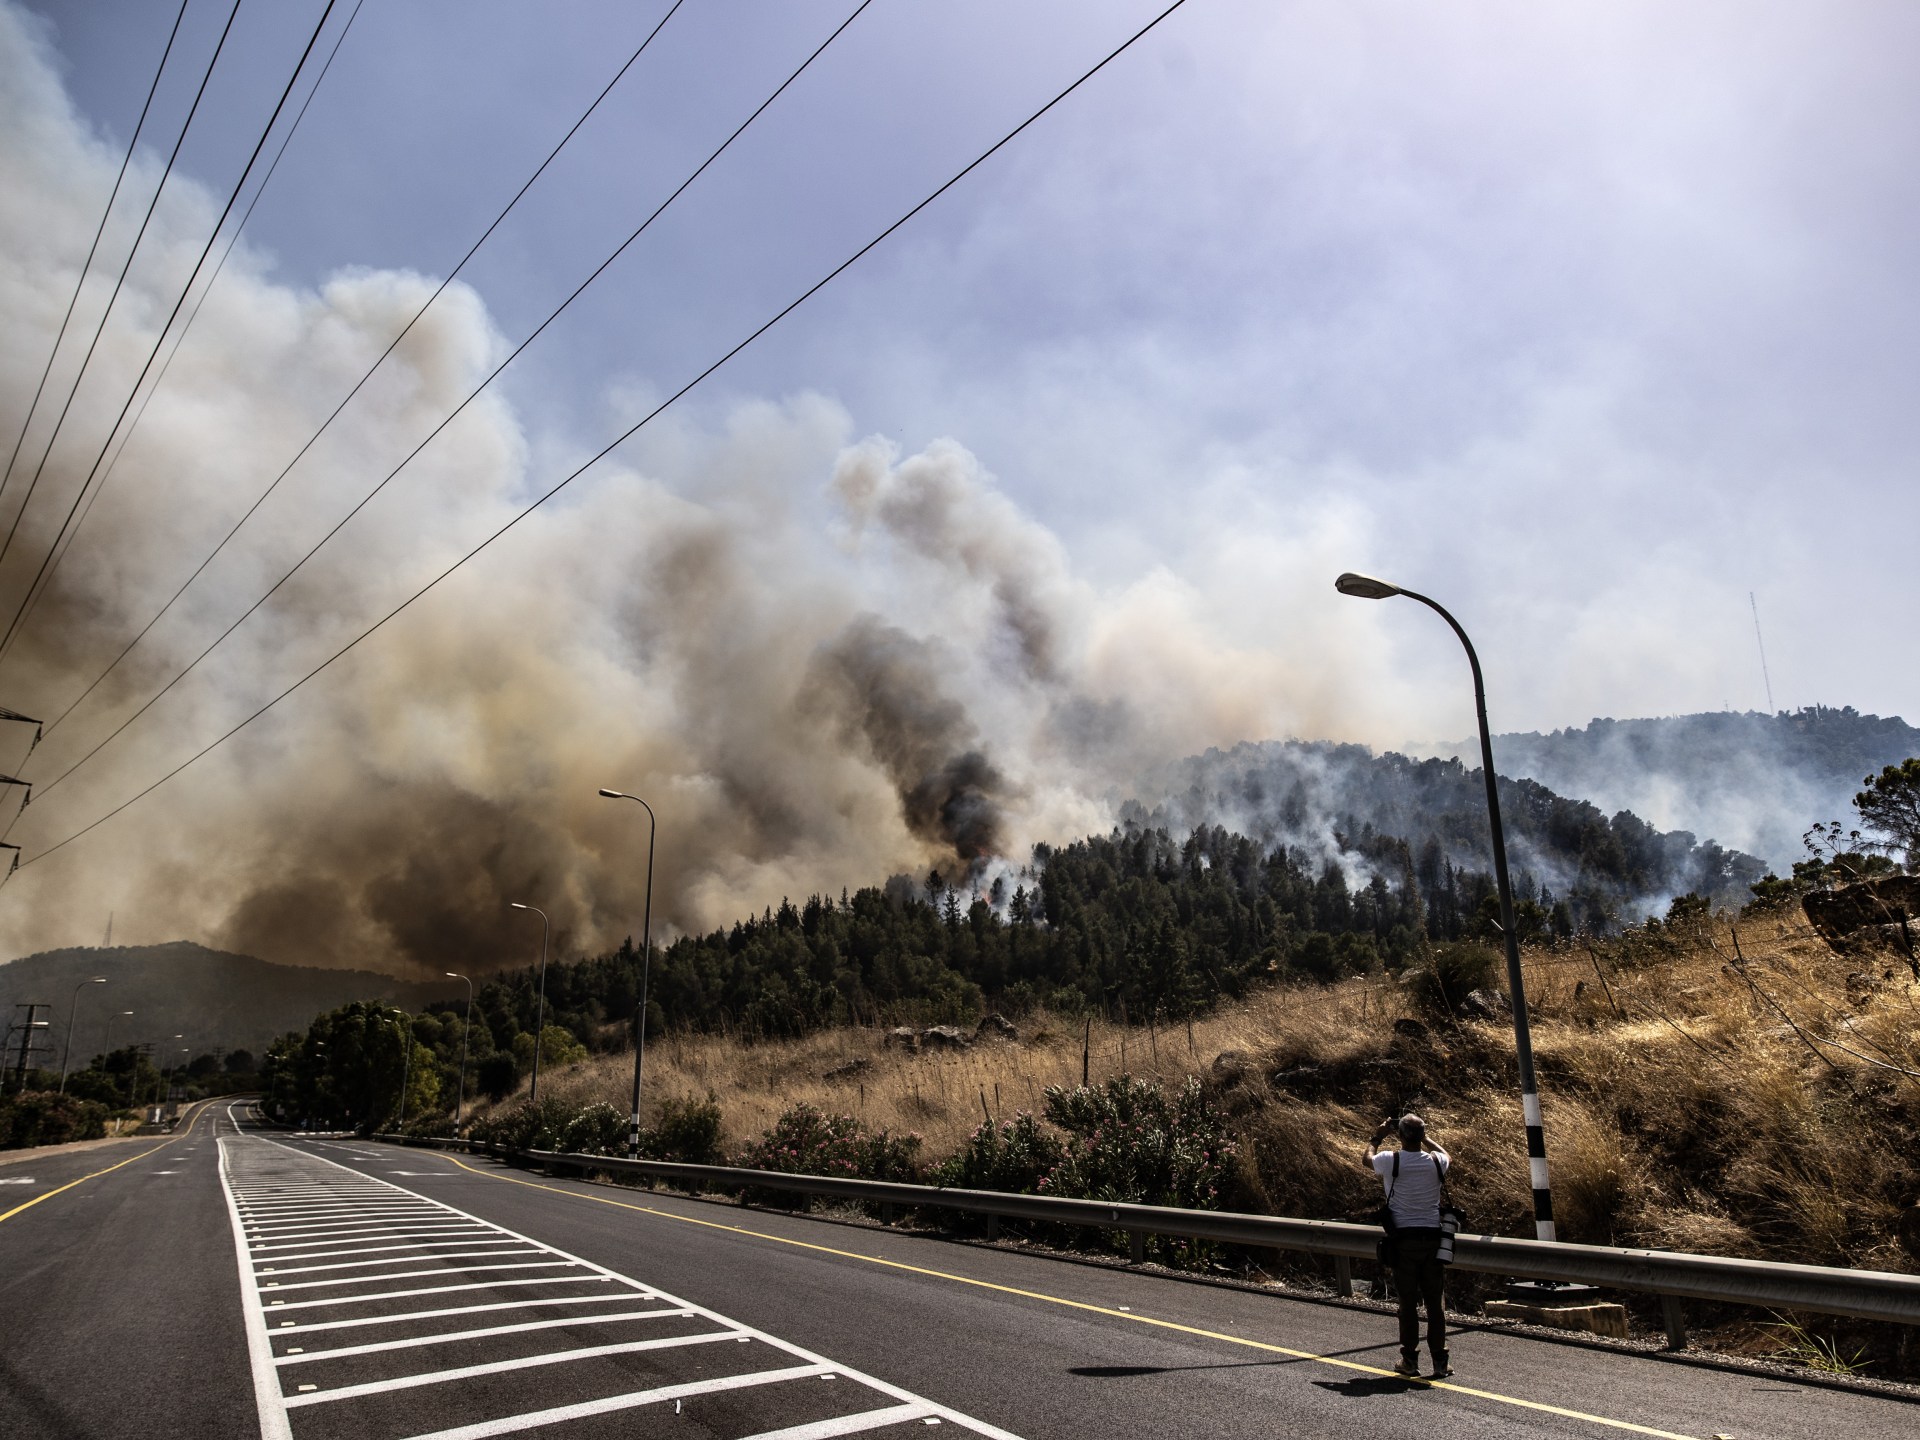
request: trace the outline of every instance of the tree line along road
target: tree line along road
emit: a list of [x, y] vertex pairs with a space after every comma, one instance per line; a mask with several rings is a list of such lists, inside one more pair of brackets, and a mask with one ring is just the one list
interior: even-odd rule
[[1390, 1375], [1396, 1347], [1390, 1316], [658, 1194], [529, 1175], [478, 1159], [260, 1129], [240, 1105], [204, 1106], [175, 1137], [7, 1166], [0, 1199], [0, 1433], [17, 1440], [51, 1437], [477, 1437], [511, 1435], [798, 1439], [943, 1433], [1029, 1437], [1542, 1436], [1908, 1437], [1920, 1416], [1907, 1402], [1470, 1329], [1454, 1338], [1455, 1380], [1412, 1386]]

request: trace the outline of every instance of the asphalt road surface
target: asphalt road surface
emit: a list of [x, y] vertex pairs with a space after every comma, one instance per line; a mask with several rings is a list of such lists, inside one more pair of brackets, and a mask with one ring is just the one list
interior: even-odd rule
[[250, 1128], [243, 1107], [213, 1105], [170, 1140], [59, 1156], [2, 1171], [0, 1233], [0, 1431], [9, 1440], [49, 1437], [478, 1437], [511, 1434], [801, 1440], [942, 1433], [1030, 1437], [1206, 1437], [1727, 1436], [1908, 1440], [1920, 1430], [1920, 1410], [1907, 1403], [1476, 1330], [1453, 1337], [1454, 1380], [1413, 1385], [1394, 1377], [1392, 1320], [1373, 1313], [788, 1216], [530, 1175], [482, 1160]]

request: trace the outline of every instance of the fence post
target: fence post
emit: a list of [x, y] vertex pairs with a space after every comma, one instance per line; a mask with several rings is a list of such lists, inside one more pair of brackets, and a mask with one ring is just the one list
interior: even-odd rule
[[1688, 1340], [1683, 1303], [1679, 1297], [1665, 1294], [1662, 1298], [1663, 1321], [1668, 1343], [1667, 1348], [1671, 1350], [1685, 1350], [1688, 1346]]

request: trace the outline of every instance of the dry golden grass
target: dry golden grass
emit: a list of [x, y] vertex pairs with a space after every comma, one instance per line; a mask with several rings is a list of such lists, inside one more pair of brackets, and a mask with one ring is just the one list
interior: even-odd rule
[[[1840, 958], [1799, 924], [1769, 919], [1738, 922], [1738, 955], [1725, 917], [1690, 930], [1529, 952], [1525, 963], [1561, 1237], [1911, 1271], [1917, 1259], [1901, 1242], [1901, 1215], [1920, 1186], [1920, 990], [1903, 957]], [[1357, 1160], [1370, 1127], [1391, 1111], [1418, 1109], [1458, 1162], [1456, 1187], [1476, 1229], [1530, 1234], [1530, 1204], [1511, 1030], [1504, 1022], [1394, 1028], [1409, 1015], [1405, 990], [1389, 976], [1369, 976], [1329, 986], [1278, 986], [1184, 1024], [1148, 1030], [1041, 1013], [1020, 1017], [1020, 1041], [981, 1041], [967, 1051], [908, 1054], [884, 1046], [884, 1031], [852, 1029], [751, 1046], [713, 1036], [668, 1035], [648, 1048], [647, 1094], [715, 1096], [731, 1148], [753, 1139], [798, 1101], [857, 1116], [870, 1128], [922, 1134], [929, 1160], [953, 1153], [982, 1119], [1041, 1109], [1047, 1087], [1080, 1083], [1083, 1040], [1094, 1083], [1125, 1073], [1172, 1083], [1203, 1076], [1232, 1120], [1244, 1153], [1234, 1205], [1309, 1216], [1356, 1217], [1378, 1201]], [[552, 1095], [627, 1107], [631, 1053], [600, 1056], [546, 1078]], [[861, 1059], [867, 1067], [841, 1080], [826, 1074]]]

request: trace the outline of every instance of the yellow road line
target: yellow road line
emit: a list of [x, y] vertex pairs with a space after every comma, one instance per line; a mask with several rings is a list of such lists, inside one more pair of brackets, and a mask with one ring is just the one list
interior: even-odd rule
[[[1011, 1286], [689, 1216], [582, 1191], [477, 1169], [447, 1155], [452, 1164], [473, 1174], [684, 1223], [1077, 1310], [1152, 1327], [1385, 1378], [1397, 1378], [1390, 1369], [1209, 1330], [1151, 1316]], [[1441, 1381], [1421, 1381], [1427, 1387], [1589, 1423], [1660, 1440], [1696, 1440], [1689, 1436], [1541, 1402]]]
[[202, 1102], [201, 1109], [190, 1122], [188, 1130], [128, 1159], [83, 1176], [55, 1188], [0, 1214], [0, 1224], [39, 1204], [83, 1183], [148, 1157], [169, 1146], [191, 1136], [201, 1117], [207, 1110], [207, 1102]]

